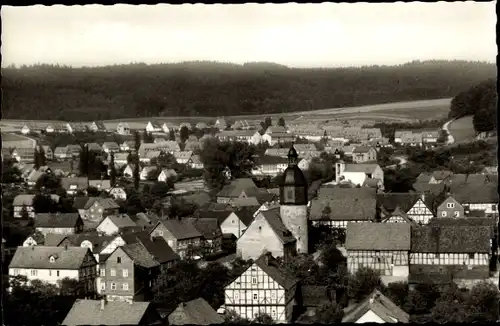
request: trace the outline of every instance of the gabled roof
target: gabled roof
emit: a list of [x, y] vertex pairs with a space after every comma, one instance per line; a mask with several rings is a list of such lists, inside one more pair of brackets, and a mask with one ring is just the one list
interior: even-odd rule
[[348, 223], [346, 233], [346, 244], [345, 246], [347, 250], [410, 250], [410, 244], [411, 226], [407, 223]]
[[231, 183], [230, 184], [225, 186], [217, 195], [219, 197], [239, 197], [242, 191], [249, 190], [247, 189], [257, 188], [257, 187], [251, 178], [239, 178], [234, 180], [233, 179]]
[[89, 180], [89, 186], [92, 187], [104, 189], [108, 189], [111, 187], [110, 180], [102, 180], [98, 179], [96, 180]]
[[237, 207], [249, 207], [247, 206], [256, 207], [260, 207], [260, 204], [257, 198], [255, 197], [247, 197], [243, 198], [231, 198], [230, 203], [232, 206]]
[[145, 246], [140, 242], [136, 242], [131, 244], [127, 244], [121, 247], [116, 248], [118, 249], [121, 248], [129, 257], [135, 264], [141, 267], [149, 269], [155, 267], [159, 265], [159, 263], [151, 253], [149, 253]]
[[411, 243], [411, 252], [434, 253], [490, 253], [490, 244], [491, 226], [485, 226], [443, 225], [437, 225], [436, 224], [412, 228]]
[[389, 213], [394, 211], [398, 207], [406, 213], [413, 207], [418, 200], [422, 198], [422, 195], [419, 193], [383, 193], [381, 194], [377, 194], [377, 204], [385, 209]]
[[374, 172], [377, 167], [380, 165], [376, 164], [369, 164], [359, 163], [357, 164], [345, 164], [345, 167], [344, 172], [357, 173], [363, 173], [370, 174]]
[[356, 146], [353, 151], [353, 153], [368, 153], [372, 147], [366, 146]]
[[412, 185], [414, 190], [421, 193], [426, 192], [426, 193], [430, 193], [434, 195], [438, 195], [444, 192], [446, 187], [446, 183], [440, 183], [434, 184], [421, 182], [417, 182]]
[[231, 210], [198, 210], [197, 215], [201, 218], [218, 219], [216, 220], [220, 223], [219, 224], [223, 223], [226, 219], [233, 211]]
[[220, 324], [224, 323], [224, 319], [210, 306], [211, 305], [201, 297], [187, 302], [180, 303], [177, 307], [168, 317], [168, 321], [169, 325], [203, 325]]
[[120, 229], [125, 228], [132, 228], [137, 226], [135, 222], [126, 214], [122, 214], [118, 215], [110, 215], [105, 218], [108, 219], [115, 225]]
[[105, 147], [109, 149], [119, 149], [119, 145], [115, 142], [104, 142], [102, 145], [103, 149]]
[[346, 314], [342, 320], [342, 323], [355, 323], [365, 314], [370, 310], [373, 312], [383, 320], [388, 323], [409, 323], [409, 314], [404, 311], [378, 290], [374, 290], [374, 292], [367, 298], [361, 302], [354, 308]]
[[[77, 299], [61, 325], [73, 326], [84, 325], [139, 325], [143, 319], [151, 304], [148, 302], [139, 302], [135, 301], [131, 303], [123, 301], [107, 301], [104, 305], [104, 309], [101, 309], [101, 300], [91, 300]], [[160, 320], [159, 315], [157, 320]]]
[[[320, 188], [318, 196], [311, 201], [310, 216], [311, 220], [320, 220], [324, 219], [331, 220], [371, 220], [376, 217], [377, 210], [376, 203], [376, 189], [366, 187], [362, 188], [328, 188], [324, 187]], [[323, 216], [324, 209], [329, 206], [331, 211], [329, 215]]]
[[278, 210], [268, 210], [266, 211], [260, 211], [259, 214], [263, 216], [269, 224], [280, 240], [284, 244], [297, 241], [295, 238], [282, 222], [281, 217]]
[[438, 170], [432, 172], [432, 176], [438, 181], [442, 181], [452, 176], [453, 174], [453, 172], [445, 170]]
[[61, 185], [65, 190], [69, 190], [71, 185], [77, 185], [77, 189], [87, 189], [88, 187], [88, 178], [84, 177], [76, 177], [74, 178], [62, 178], [61, 181]]
[[[234, 210], [234, 214], [238, 217], [243, 224], [248, 227], [254, 219], [254, 214], [257, 210], [253, 208], [255, 207], [236, 207]], [[229, 216], [229, 214], [225, 217]]]
[[279, 267], [278, 263], [274, 257], [269, 253], [265, 253], [255, 260], [254, 264], [255, 264], [260, 268], [270, 277], [280, 285], [286, 290], [290, 289], [296, 284], [300, 281], [292, 275], [287, 273], [286, 271]]
[[[32, 206], [33, 204], [33, 200], [35, 196], [36, 195], [24, 194], [23, 194], [15, 196], [13, 202], [13, 206], [24, 206], [22, 205], [28, 206]], [[53, 194], [49, 196], [55, 201], [58, 202], [59, 200], [59, 196]]]
[[68, 239], [72, 245], [77, 246], [81, 246], [83, 241], [88, 241], [93, 245], [92, 252], [94, 253], [98, 253], [106, 247], [106, 245], [113, 241], [117, 236], [112, 236], [100, 235], [96, 233], [81, 233], [83, 234], [78, 234], [67, 236]]
[[[18, 247], [8, 268], [20, 268], [43, 269], [79, 269], [83, 262], [88, 252], [88, 248], [76, 247], [60, 247], [38, 246], [33, 246], [29, 247]], [[51, 256], [55, 258], [54, 262], [49, 261]]]
[[475, 183], [450, 184], [450, 194], [459, 202], [462, 204], [467, 204], [498, 203], [499, 199], [498, 194], [498, 183], [482, 183], [479, 182]]
[[175, 238], [179, 240], [192, 238], [201, 237], [202, 235], [192, 224], [186, 221], [175, 220], [170, 218], [169, 220], [165, 220], [159, 221], [157, 225], [161, 223]]
[[395, 208], [397, 209], [395, 209], [382, 221], [383, 223], [387, 222], [393, 217], [400, 217], [407, 223], [411, 224], [415, 224], [415, 222], [410, 218], [408, 216], [405, 211], [398, 207]]
[[[162, 237], [151, 237], [148, 231], [142, 231], [125, 234], [121, 238], [129, 245], [137, 243], [142, 244], [147, 251], [154, 259], [157, 263], [161, 264], [175, 260], [179, 259], [179, 257]], [[137, 252], [143, 249], [136, 249]]]
[[222, 236], [222, 232], [219, 223], [218, 219], [214, 218], [186, 218], [186, 221], [190, 222], [202, 235], [205, 239], [210, 240]]
[[90, 197], [84, 207], [84, 209], [88, 209], [97, 202], [100, 204], [103, 209], [118, 209], [119, 205], [111, 198], [94, 197]]
[[35, 228], [72, 228], [76, 227], [78, 223], [81, 219], [78, 213], [37, 213], [35, 220]]

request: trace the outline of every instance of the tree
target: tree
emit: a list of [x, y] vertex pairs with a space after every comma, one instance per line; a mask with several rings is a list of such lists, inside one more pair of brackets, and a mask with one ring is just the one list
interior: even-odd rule
[[138, 132], [135, 132], [135, 145], [136, 153], [135, 158], [133, 175], [134, 183], [134, 187], [137, 191], [138, 190], [140, 185], [140, 170], [139, 172], [140, 166], [139, 155], [138, 155], [140, 143], [140, 137]]
[[275, 323], [272, 317], [268, 314], [264, 312], [259, 312], [253, 321], [253, 323], [262, 324], [273, 324]]
[[17, 168], [14, 164], [14, 160], [2, 160], [2, 183], [6, 184], [11, 183], [16, 183], [20, 181], [21, 181], [21, 172], [18, 167]]
[[35, 185], [35, 189], [40, 190], [46, 190], [50, 192], [54, 192], [59, 188], [61, 187], [61, 178], [51, 173], [45, 173], [37, 180]]
[[285, 127], [285, 121], [283, 117], [280, 117], [278, 121], [278, 126]]
[[264, 123], [266, 128], [264, 129], [266, 129], [271, 126], [272, 126], [272, 118], [270, 117], [266, 117]]
[[344, 316], [344, 312], [341, 306], [335, 302], [327, 302], [318, 306], [316, 310], [315, 321], [316, 323], [325, 324], [334, 324], [341, 323], [342, 319]]
[[235, 310], [228, 310], [226, 314], [224, 316], [224, 320], [226, 324], [231, 324], [248, 325], [251, 323], [249, 319], [240, 317]]
[[171, 141], [175, 141], [176, 139], [175, 135], [175, 131], [172, 129], [170, 129], [169, 132], [169, 140]]
[[432, 318], [434, 322], [441, 323], [455, 322], [462, 323], [467, 321], [467, 313], [466, 293], [460, 289], [458, 287], [455, 283], [451, 282], [443, 291], [431, 311]]
[[53, 213], [57, 212], [57, 203], [52, 197], [48, 195], [38, 194], [33, 199], [33, 208], [36, 213]]
[[185, 142], [189, 137], [189, 130], [186, 126], [182, 126], [180, 130], [180, 138], [181, 142]]
[[369, 295], [376, 289], [382, 289], [382, 282], [379, 273], [372, 269], [364, 266], [358, 269], [355, 274], [350, 277], [348, 285], [348, 290], [349, 296], [359, 302], [366, 298]]
[[83, 148], [80, 154], [79, 161], [79, 169], [80, 175], [84, 176], [88, 176], [89, 168], [89, 154], [88, 145], [86, 144]]
[[46, 157], [44, 149], [40, 146], [38, 149], [38, 158], [40, 166], [46, 166]]
[[468, 294], [466, 301], [468, 308], [468, 322], [472, 322], [495, 323], [499, 318], [499, 304], [500, 296], [498, 288], [492, 283], [483, 281], [475, 285]]
[[110, 155], [110, 159], [109, 163], [110, 169], [110, 183], [113, 188], [116, 184], [116, 170], [114, 158], [114, 154], [113, 151]]
[[34, 169], [37, 170], [39, 169], [41, 165], [40, 164], [40, 159], [39, 152], [37, 147], [35, 147], [34, 152]]
[[168, 180], [166, 181], [168, 182], [155, 182], [151, 188], [150, 187], [149, 193], [156, 198], [165, 198], [170, 190], [173, 188], [173, 183]]
[[153, 135], [145, 130], [143, 132], [143, 142], [146, 143], [154, 143], [154, 139]]
[[407, 282], [404, 282], [393, 282], [388, 284], [388, 286], [383, 289], [384, 294], [390, 299], [398, 306], [403, 308], [403, 309], [407, 308], [407, 303], [409, 295], [409, 287]]

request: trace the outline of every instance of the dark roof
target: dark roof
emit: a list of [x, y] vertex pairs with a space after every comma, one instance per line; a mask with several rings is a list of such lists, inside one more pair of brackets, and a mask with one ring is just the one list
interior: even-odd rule
[[450, 171], [444, 170], [437, 170], [439, 171], [434, 171], [432, 172], [432, 176], [438, 181], [442, 181], [448, 178], [454, 174]]
[[253, 262], [266, 273], [270, 277], [280, 285], [286, 290], [288, 290], [298, 283], [298, 279], [296, 279], [293, 275], [289, 274], [284, 270], [280, 268], [275, 258], [269, 253], [265, 253]]
[[248, 178], [240, 178], [234, 180], [228, 185], [227, 185], [216, 195], [219, 197], [238, 197], [244, 191], [248, 191], [248, 189], [257, 188], [255, 184], [252, 179]]
[[302, 285], [301, 288], [302, 305], [305, 307], [317, 307], [322, 304], [331, 301], [331, 297], [329, 296], [327, 286], [307, 285]]
[[446, 225], [455, 226], [468, 226], [472, 227], [477, 226], [489, 226], [491, 229], [491, 235], [493, 238], [496, 225], [496, 219], [491, 217], [485, 217], [483, 213], [483, 217], [470, 217], [470, 216], [463, 218], [447, 218], [437, 217], [430, 219], [428, 226], [437, 225], [441, 225], [448, 226]]
[[391, 218], [396, 216], [400, 217], [406, 222], [410, 224], [415, 224], [417, 223], [410, 218], [408, 216], [401, 208], [397, 207], [396, 208], [392, 213], [388, 214], [384, 220], [382, 222], [386, 223], [385, 222], [391, 223], [393, 222], [388, 222]]
[[[310, 216], [311, 220], [320, 220], [324, 219], [331, 220], [371, 220], [375, 218], [377, 209], [376, 202], [376, 189], [370, 188], [331, 188], [321, 187], [318, 196], [311, 201], [311, 205]], [[324, 216], [323, 211], [328, 206], [332, 209], [329, 215]]]
[[231, 214], [233, 210], [198, 210], [197, 215], [198, 217], [203, 218], [215, 218], [220, 224], [224, 222], [227, 217]]
[[283, 179], [283, 181], [282, 185], [293, 185], [299, 187], [306, 187], [307, 189], [308, 184], [306, 179], [301, 169], [296, 165], [289, 165], [283, 173], [282, 181]]
[[409, 267], [409, 274], [408, 283], [413, 284], [417, 283], [418, 284], [440, 284], [442, 285], [447, 284], [455, 278], [460, 279], [485, 279], [489, 277], [489, 266], [473, 265], [470, 270], [467, 264], [460, 263], [456, 265], [423, 265], [411, 264]]
[[239, 207], [234, 209], [234, 214], [241, 220], [244, 225], [248, 227], [254, 219], [254, 216], [253, 216], [256, 211], [253, 207]]
[[[28, 247], [18, 247], [10, 263], [9, 268], [20, 268], [53, 269], [79, 269], [83, 263], [88, 252], [88, 248], [76, 247], [67, 247], [32, 246]], [[55, 258], [54, 262], [49, 261], [51, 256]]]
[[[62, 324], [67, 326], [88, 325], [139, 325], [143, 319], [150, 306], [150, 302], [133, 302], [131, 303], [123, 301], [109, 301], [105, 302], [104, 309], [101, 309], [101, 300], [91, 300], [77, 299], [64, 320]], [[158, 315], [158, 320], [160, 319]]]
[[413, 189], [418, 192], [422, 193], [425, 192], [430, 193], [434, 195], [438, 195], [444, 192], [446, 188], [446, 184], [444, 183], [433, 184], [417, 182], [413, 184]]
[[267, 221], [282, 243], [288, 243], [296, 241], [295, 237], [292, 234], [286, 227], [283, 223], [280, 216], [279, 212], [275, 210], [268, 210], [259, 212]]
[[73, 228], [77, 226], [77, 224], [81, 219], [78, 213], [40, 213], [36, 214], [35, 221], [35, 228]]
[[179, 259], [179, 257], [162, 237], [151, 237], [146, 230], [142, 232], [137, 232], [137, 237], [140, 242], [155, 259], [161, 264], [177, 260]]
[[217, 218], [187, 218], [186, 220], [192, 224], [202, 235], [205, 239], [210, 240], [217, 238], [222, 236], [222, 232]]
[[377, 204], [382, 207], [388, 212], [392, 212], [398, 207], [404, 211], [404, 212], [408, 212], [422, 196], [420, 193], [383, 193], [381, 194], [377, 194]]
[[115, 239], [115, 236], [106, 236], [100, 235], [96, 233], [86, 233], [73, 235], [68, 236], [68, 239], [72, 245], [80, 246], [83, 241], [88, 241], [93, 244], [92, 253], [98, 253], [105, 248], [105, 246]]
[[391, 323], [399, 322], [404, 323], [409, 323], [409, 314], [404, 311], [378, 290], [374, 290], [374, 292], [364, 300], [358, 304], [355, 308], [346, 313], [341, 323], [355, 323], [365, 314], [370, 310], [386, 322]]
[[89, 197], [85, 196], [77, 196], [79, 197], [75, 197], [73, 203], [73, 208], [78, 209], [85, 209], [85, 207], [88, 201], [89, 201]]
[[498, 194], [498, 183], [486, 183], [476, 182], [474, 183], [452, 184], [449, 186], [451, 195], [461, 204], [470, 203], [498, 203], [499, 199]]
[[184, 325], [188, 324], [197, 325], [201, 325], [220, 324], [224, 323], [223, 317], [218, 314], [203, 298], [198, 298], [187, 302], [183, 302], [179, 304], [177, 308], [168, 316], [168, 321], [169, 325]]
[[367, 223], [348, 223], [346, 233], [346, 244], [345, 246], [347, 250], [410, 250], [411, 225], [407, 223]]
[[490, 243], [491, 227], [487, 226], [467, 226], [461, 225], [457, 226], [445, 225], [433, 225], [412, 228], [411, 243], [411, 252], [436, 253], [490, 253]]
[[162, 220], [157, 223], [162, 223], [165, 227], [175, 238], [179, 240], [192, 238], [201, 237], [201, 233], [190, 223], [186, 221], [182, 221], [171, 219], [167, 220]]
[[159, 265], [160, 264], [141, 242], [137, 242], [135, 243], [127, 244], [121, 247], [118, 247], [117, 250], [121, 248], [130, 258], [135, 264], [141, 267], [146, 268], [151, 268]]
[[283, 164], [287, 164], [289, 159], [278, 156], [264, 155], [257, 157], [255, 161], [256, 165], [260, 165]]
[[87, 189], [88, 187], [88, 178], [82, 177], [75, 177], [73, 178], [62, 178], [61, 181], [61, 185], [65, 190], [69, 190], [71, 185], [77, 185], [78, 189]]

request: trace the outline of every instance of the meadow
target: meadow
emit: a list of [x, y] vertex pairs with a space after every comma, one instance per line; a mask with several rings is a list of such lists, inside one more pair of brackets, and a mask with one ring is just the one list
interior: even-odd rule
[[457, 143], [474, 140], [476, 136], [476, 133], [474, 129], [472, 119], [474, 118], [471, 116], [467, 116], [453, 121], [449, 126], [449, 130], [455, 141]]

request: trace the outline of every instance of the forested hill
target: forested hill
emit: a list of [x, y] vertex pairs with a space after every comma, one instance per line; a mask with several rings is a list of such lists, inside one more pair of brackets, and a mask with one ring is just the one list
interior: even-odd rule
[[497, 83], [496, 79], [492, 78], [481, 82], [458, 94], [452, 99], [449, 116], [451, 118], [458, 118], [469, 115], [473, 115], [473, 121], [474, 129], [478, 132], [485, 132], [495, 130], [497, 129], [497, 112], [498, 108], [497, 103], [498, 99], [497, 90]]
[[3, 117], [14, 119], [36, 119], [91, 120], [155, 116], [225, 116], [243, 114], [267, 114], [394, 102], [452, 97], [485, 79], [494, 77], [497, 71], [494, 64], [460, 61], [424, 61], [395, 66], [375, 66], [355, 68], [330, 68], [306, 69], [292, 68], [272, 63], [250, 63], [242, 65], [211, 62], [193, 62], [151, 65], [140, 64], [120, 65], [92, 68], [76, 68], [42, 65], [27, 67], [2, 69]]

